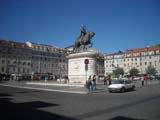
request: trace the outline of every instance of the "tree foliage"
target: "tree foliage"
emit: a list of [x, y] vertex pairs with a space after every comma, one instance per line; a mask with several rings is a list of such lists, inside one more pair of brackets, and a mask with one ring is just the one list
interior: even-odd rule
[[146, 70], [146, 74], [151, 75], [155, 75], [156, 73], [156, 69], [152, 66], [148, 66], [148, 68]]
[[124, 72], [123, 68], [118, 68], [120, 67], [116, 68], [114, 71], [113, 69], [113, 72], [118, 78], [119, 75], [123, 75], [124, 73]]
[[130, 75], [133, 76], [137, 76], [139, 72], [139, 70], [137, 68], [133, 67], [130, 71]]

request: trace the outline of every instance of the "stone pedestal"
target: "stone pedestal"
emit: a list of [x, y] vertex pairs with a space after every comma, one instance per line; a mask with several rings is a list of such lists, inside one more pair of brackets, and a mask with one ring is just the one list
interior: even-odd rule
[[[96, 55], [97, 57], [97, 52], [92, 52], [94, 51], [89, 52], [89, 51], [87, 52], [75, 53], [71, 54], [67, 57], [68, 59], [68, 71], [69, 83], [74, 84], [85, 84], [87, 79], [91, 75], [97, 74], [96, 65], [97, 67], [96, 63], [97, 65], [97, 60]], [[89, 60], [88, 69], [86, 72], [85, 68], [85, 62], [84, 64], [85, 59], [88, 59]]]

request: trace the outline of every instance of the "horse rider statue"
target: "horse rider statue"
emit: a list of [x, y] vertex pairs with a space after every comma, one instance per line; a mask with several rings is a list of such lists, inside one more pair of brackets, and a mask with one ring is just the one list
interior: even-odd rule
[[77, 51], [87, 49], [86, 46], [89, 44], [91, 44], [90, 48], [93, 44], [91, 41], [91, 38], [96, 34], [93, 32], [86, 32], [86, 29], [84, 25], [80, 27], [82, 28], [81, 29], [79, 37], [76, 39], [74, 47], [74, 49], [77, 53]]

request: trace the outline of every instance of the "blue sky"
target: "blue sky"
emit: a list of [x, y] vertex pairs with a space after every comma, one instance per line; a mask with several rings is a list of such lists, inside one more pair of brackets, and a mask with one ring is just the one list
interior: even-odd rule
[[29, 41], [34, 42], [45, 44], [53, 45], [64, 48], [65, 47], [73, 44], [75, 40], [80, 34], [80, 26], [85, 24], [87, 31], [92, 31], [96, 33], [92, 40], [94, 44], [94, 48], [98, 49], [104, 53], [112, 53], [116, 52], [120, 50], [124, 51], [124, 50], [132, 48], [143, 47], [150, 45], [160, 44], [160, 0], [0, 0], [0, 39], [4, 39], [13, 40], [21, 42]]

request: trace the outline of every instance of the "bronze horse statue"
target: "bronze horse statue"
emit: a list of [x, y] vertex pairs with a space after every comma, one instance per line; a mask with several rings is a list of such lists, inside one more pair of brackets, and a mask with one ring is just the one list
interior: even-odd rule
[[76, 40], [75, 42], [74, 49], [75, 50], [77, 51], [79, 48], [83, 50], [88, 48], [86, 46], [90, 44], [92, 45], [88, 47], [90, 47], [94, 44], [91, 42], [92, 37], [96, 34], [93, 32], [86, 32], [85, 27], [86, 26], [82, 26], [80, 35], [79, 36]]

